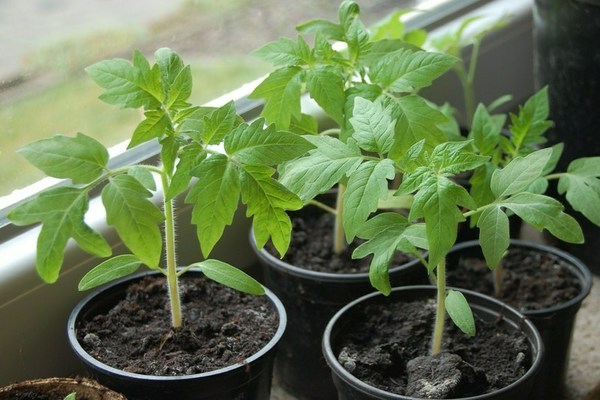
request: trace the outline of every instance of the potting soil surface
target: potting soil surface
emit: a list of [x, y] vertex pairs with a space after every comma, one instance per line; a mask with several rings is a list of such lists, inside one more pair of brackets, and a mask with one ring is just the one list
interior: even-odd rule
[[[589, 296], [585, 299], [577, 316], [572, 345], [564, 395], [563, 400], [596, 400], [600, 394], [600, 336], [598, 332], [600, 325], [600, 276], [594, 276], [592, 290]], [[272, 391], [271, 400], [299, 400], [287, 392], [275, 382]]]

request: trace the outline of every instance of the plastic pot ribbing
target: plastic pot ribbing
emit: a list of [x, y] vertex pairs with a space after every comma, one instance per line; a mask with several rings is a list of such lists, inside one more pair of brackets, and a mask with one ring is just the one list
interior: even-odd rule
[[[245, 399], [268, 400], [270, 396], [272, 369], [277, 346], [285, 330], [287, 321], [285, 309], [274, 293], [266, 288], [266, 295], [279, 316], [279, 326], [273, 338], [261, 351], [235, 365], [204, 373], [182, 376], [154, 376], [131, 373], [111, 367], [90, 356], [82, 347], [77, 338], [76, 331], [81, 322], [109, 309], [124, 297], [124, 293], [129, 283], [154, 272], [144, 272], [115, 282], [97, 290], [82, 300], [73, 310], [68, 321], [68, 337], [71, 347], [87, 368], [88, 372], [102, 384], [126, 395], [128, 400], [162, 400], [166, 399], [189, 400], [222, 400]], [[196, 272], [188, 270], [187, 274]]]
[[[391, 294], [387, 297], [377, 292], [371, 293], [355, 300], [344, 307], [335, 314], [326, 326], [322, 342], [322, 350], [326, 361], [330, 368], [337, 391], [339, 400], [369, 400], [373, 399], [400, 400], [409, 400], [413, 398], [384, 391], [362, 382], [346, 370], [337, 360], [338, 344], [346, 331], [358, 328], [350, 323], [353, 310], [366, 302], [378, 302], [383, 304], [390, 301], [402, 301], [406, 299], [425, 298], [434, 298], [436, 294], [436, 288], [432, 286], [407, 286], [393, 289]], [[481, 294], [466, 290], [461, 290], [469, 302], [474, 314], [483, 320], [492, 321], [501, 321], [502, 325], [511, 329], [522, 331], [527, 337], [531, 351], [532, 364], [528, 371], [521, 378], [510, 385], [491, 393], [462, 398], [466, 400], [529, 400], [535, 383], [534, 379], [542, 364], [544, 349], [541, 337], [533, 324], [516, 310], [497, 300]]]
[[[537, 379], [537, 388], [534, 399], [549, 400], [561, 398], [561, 394], [568, 366], [569, 354], [576, 315], [583, 301], [590, 292], [592, 284], [592, 277], [590, 271], [582, 261], [568, 253], [552, 246], [520, 240], [511, 240], [510, 247], [523, 247], [538, 251], [553, 254], [566, 262], [570, 271], [579, 281], [580, 292], [577, 296], [569, 301], [547, 309], [535, 310], [519, 309], [523, 314], [533, 322], [540, 333], [546, 349], [543, 365]], [[456, 258], [461, 256], [484, 258], [478, 241], [471, 241], [458, 244], [448, 254], [448, 266], [457, 263]]]
[[[314, 400], [335, 398], [335, 390], [329, 370], [320, 350], [323, 331], [330, 318], [343, 306], [360, 296], [373, 291], [367, 273], [344, 274], [317, 272], [294, 266], [275, 257], [263, 249], [258, 250], [252, 234], [250, 238], [252, 246], [257, 253], [265, 284], [271, 288], [284, 304], [288, 315], [288, 327], [281, 341], [275, 364], [275, 378], [288, 391], [300, 398]], [[410, 262], [390, 269], [390, 280], [394, 286], [422, 283], [426, 280], [426, 270], [417, 259]]]

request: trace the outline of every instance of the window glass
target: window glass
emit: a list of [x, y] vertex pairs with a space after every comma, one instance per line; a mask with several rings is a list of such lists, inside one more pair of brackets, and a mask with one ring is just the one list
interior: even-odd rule
[[[339, 0], [89, 0], [0, 0], [0, 36], [3, 42], [0, 58], [0, 198], [41, 178], [41, 174], [15, 152], [18, 148], [37, 139], [57, 134], [73, 135], [81, 131], [109, 146], [124, 141], [141, 118], [137, 110], [119, 110], [98, 100], [100, 89], [85, 75], [83, 68], [98, 60], [116, 57], [130, 59], [133, 49], [140, 49], [149, 57], [159, 47], [169, 47], [183, 56], [184, 61], [192, 66], [194, 78], [193, 103], [204, 103], [265, 74], [271, 66], [251, 55], [250, 51], [281, 36], [295, 37], [295, 24], [314, 18], [336, 19]], [[359, 0], [362, 20], [367, 24], [376, 22], [395, 9], [413, 6], [417, 1], [405, 0]], [[0, 200], [0, 208], [8, 205]]]

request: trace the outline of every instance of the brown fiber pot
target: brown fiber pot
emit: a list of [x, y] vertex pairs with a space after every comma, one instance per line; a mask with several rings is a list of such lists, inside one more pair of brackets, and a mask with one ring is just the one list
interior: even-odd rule
[[92, 380], [85, 378], [78, 379], [74, 378], [47, 378], [45, 379], [40, 379], [24, 381], [0, 388], [0, 400], [7, 400], [14, 399], [16, 395], [29, 392], [52, 395], [63, 398], [71, 393], [75, 392], [78, 400], [127, 400], [124, 396], [107, 388]]

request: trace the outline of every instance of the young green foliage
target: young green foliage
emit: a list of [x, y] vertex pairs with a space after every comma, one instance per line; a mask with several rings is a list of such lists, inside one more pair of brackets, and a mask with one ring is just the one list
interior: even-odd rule
[[[184, 200], [193, 206], [192, 218], [203, 255], [208, 256], [223, 234], [225, 227], [231, 224], [240, 199], [247, 206], [248, 216], [253, 217], [254, 232], [260, 247], [270, 238], [281, 255], [286, 251], [290, 240], [291, 223], [285, 211], [301, 208], [303, 202], [274, 178], [274, 166], [304, 154], [314, 146], [298, 135], [280, 130], [260, 119], [248, 124], [238, 116], [232, 102], [218, 108], [197, 107], [186, 102], [193, 89], [190, 69], [174, 51], [163, 48], [156, 51], [154, 66], [138, 51], [134, 52], [132, 62], [120, 59], [102, 61], [85, 69], [91, 78], [106, 91], [99, 97], [106, 102], [125, 108], [144, 108], [144, 117], [131, 135], [130, 148], [149, 141], [156, 141], [161, 145], [159, 165], [139, 165], [111, 168], [107, 149], [97, 141], [81, 133], [74, 137], [58, 136], [33, 143], [21, 149], [20, 153], [49, 176], [71, 180], [68, 184], [44, 191], [11, 211], [8, 216], [15, 224], [26, 225], [40, 222], [42, 226], [37, 244], [37, 271], [45, 282], [56, 282], [63, 262], [65, 247], [71, 237], [84, 250], [97, 257], [110, 257], [112, 251], [106, 240], [85, 222], [92, 190], [100, 188], [107, 223], [113, 226], [130, 253], [111, 257], [87, 273], [78, 287], [83, 291], [136, 271], [143, 264], [164, 274], [168, 277], [174, 327], [181, 326], [181, 314], [177, 288], [175, 221], [172, 200], [192, 185]], [[214, 259], [195, 264], [209, 278], [240, 290], [255, 294], [265, 293], [262, 287], [249, 276], [229, 265]], [[152, 199], [157, 194], [163, 194], [162, 209]], [[222, 143], [223, 151], [216, 151], [214, 146]], [[166, 266], [160, 265], [163, 254], [166, 258]]]
[[[600, 225], [597, 207], [591, 206], [600, 204], [600, 157], [585, 158], [573, 161], [564, 172], [554, 172], [562, 150], [562, 144], [537, 150], [537, 145], [544, 142], [543, 134], [551, 124], [548, 120], [547, 92], [544, 88], [529, 99], [511, 119], [507, 136], [501, 132], [506, 117], [499, 115], [491, 115], [483, 105], [478, 108], [468, 140], [450, 141], [439, 144], [429, 151], [423, 141], [416, 143], [400, 158], [394, 159], [403, 177], [396, 195], [414, 195], [407, 218], [387, 213], [378, 215], [368, 220], [363, 228], [366, 233], [360, 236], [367, 241], [356, 249], [353, 255], [357, 259], [373, 254], [370, 273], [372, 285], [384, 293], [389, 293], [388, 266], [395, 251], [413, 252], [417, 249], [428, 250], [428, 257], [424, 262], [430, 273], [435, 275], [438, 288], [438, 316], [434, 334], [433, 353], [441, 348], [444, 309], [461, 330], [470, 335], [474, 334], [471, 312], [463, 296], [456, 292], [445, 290], [445, 257], [457, 238], [458, 224], [468, 220], [480, 230], [480, 242], [487, 264], [492, 268], [498, 267], [509, 246], [509, 215], [515, 215], [538, 230], [546, 230], [560, 240], [580, 244], [584, 238], [577, 220], [565, 213], [562, 202], [544, 194], [550, 180], [558, 180], [558, 190], [574, 208], [596, 224]], [[470, 193], [456, 182], [459, 174], [472, 174]]]
[[[299, 196], [305, 204], [315, 202], [315, 196], [336, 186], [340, 188], [338, 195], [344, 197], [336, 211], [337, 226], [344, 226], [338, 233], [349, 242], [353, 240], [368, 217], [388, 195], [388, 185], [398, 171], [395, 161], [414, 144], [422, 140], [428, 149], [447, 140], [439, 125], [447, 122], [446, 116], [416, 93], [421, 89], [428, 86], [457, 62], [455, 57], [445, 54], [427, 52], [406, 41], [397, 22], [389, 21], [387, 27], [379, 26], [373, 36], [361, 21], [359, 7], [354, 1], [343, 1], [338, 10], [338, 21], [314, 20], [297, 26], [299, 36], [295, 39], [282, 38], [257, 50], [256, 55], [275, 64], [276, 68], [252, 93], [251, 97], [264, 99], [265, 105], [262, 114], [266, 120], [281, 129], [293, 129], [300, 132], [314, 132], [314, 121], [303, 113], [301, 99], [307, 93], [336, 124], [336, 128], [305, 137], [316, 147], [300, 157], [285, 163], [280, 168], [281, 182]], [[343, 252], [343, 240], [337, 236], [335, 253]], [[305, 38], [309, 33], [315, 38], [312, 47]], [[388, 29], [396, 30], [395, 34], [385, 33]], [[311, 125], [305, 129], [300, 128], [307, 123]]]

